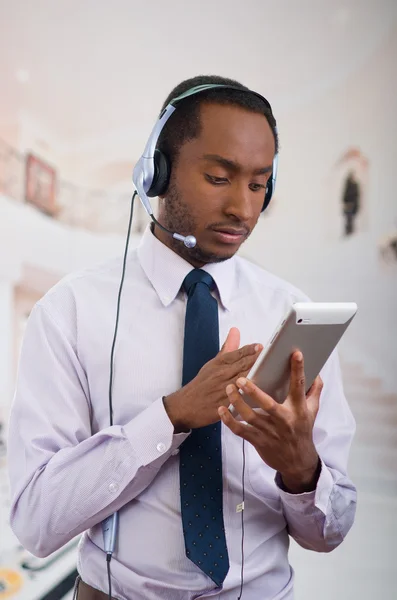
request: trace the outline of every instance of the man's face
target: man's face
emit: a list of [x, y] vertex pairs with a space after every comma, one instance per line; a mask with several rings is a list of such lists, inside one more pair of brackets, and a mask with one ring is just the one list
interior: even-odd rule
[[202, 129], [198, 138], [187, 142], [181, 147], [176, 164], [173, 165], [170, 185], [166, 195], [161, 199], [159, 219], [171, 231], [196, 237], [197, 243], [195, 249], [187, 249], [182, 242], [176, 241], [156, 228], [156, 236], [194, 266], [199, 267], [207, 263], [223, 261], [233, 256], [257, 224], [264, 201], [266, 184], [271, 174], [275, 148], [274, 136], [265, 116], [234, 105], [202, 104], [200, 114]]

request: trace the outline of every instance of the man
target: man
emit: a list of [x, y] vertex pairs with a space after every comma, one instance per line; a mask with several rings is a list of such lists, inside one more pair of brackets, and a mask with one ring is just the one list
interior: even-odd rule
[[[326, 553], [340, 544], [353, 523], [357, 492], [345, 473], [354, 422], [343, 393], [338, 360], [335, 352], [305, 397], [303, 356], [296, 352], [291, 363], [291, 390], [282, 406], [244, 379], [266, 341], [292, 302], [308, 300], [299, 289], [234, 255], [258, 222], [278, 142], [273, 115], [247, 93], [224, 88], [210, 91], [183, 100], [164, 128], [158, 144], [171, 163], [171, 180], [160, 200], [159, 222], [168, 229], [197, 237], [197, 246], [190, 250], [157, 227], [146, 229], [139, 247], [128, 255], [115, 354], [113, 390], [113, 426], [109, 426], [109, 363], [121, 266], [120, 259], [69, 277], [58, 284], [35, 306], [28, 324], [21, 355], [17, 388], [10, 421], [9, 451], [12, 494], [11, 526], [23, 545], [38, 556], [46, 556], [81, 532], [78, 567], [81, 578], [78, 599], [107, 599], [108, 585], [101, 522], [117, 511], [120, 519], [117, 544], [111, 563], [112, 596], [124, 600], [188, 600], [211, 597], [236, 600], [243, 588], [245, 600], [293, 598], [293, 572], [288, 561], [289, 534], [303, 547]], [[244, 86], [221, 77], [196, 77], [178, 85], [164, 104], [194, 86], [209, 83]], [[199, 369], [195, 363], [212, 343], [213, 331], [224, 344]], [[266, 413], [253, 412], [243, 400], [237, 388], [244, 389]], [[232, 402], [240, 416], [233, 417], [227, 408]]]

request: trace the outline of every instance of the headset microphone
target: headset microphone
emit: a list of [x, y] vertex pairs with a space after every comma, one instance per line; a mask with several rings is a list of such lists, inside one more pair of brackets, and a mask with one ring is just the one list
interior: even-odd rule
[[180, 235], [181, 234], [174, 233], [173, 236], [174, 238], [179, 239], [183, 242], [186, 247], [191, 249], [192, 248], [196, 246], [196, 239], [193, 235], [189, 235], [185, 237]]
[[196, 245], [196, 238], [192, 235], [184, 236], [180, 234], [172, 232], [159, 223], [153, 214], [149, 214], [149, 215], [152, 220], [157, 226], [175, 239], [182, 241], [187, 248], [194, 248]]

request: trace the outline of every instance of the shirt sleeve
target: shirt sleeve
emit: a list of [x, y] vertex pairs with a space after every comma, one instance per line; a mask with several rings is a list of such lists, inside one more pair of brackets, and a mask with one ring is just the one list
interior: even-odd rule
[[23, 546], [37, 557], [47, 556], [78, 534], [100, 522], [134, 498], [150, 485], [162, 466], [190, 433], [175, 434], [161, 398], [155, 399], [152, 404], [124, 426], [111, 426], [91, 435], [91, 410], [87, 379], [73, 344], [43, 306], [36, 305], [29, 318], [21, 351], [15, 396], [11, 408], [8, 436], [8, 464], [11, 493], [10, 525]]
[[355, 431], [355, 421], [344, 395], [340, 367], [337, 353], [335, 350], [321, 373], [324, 385], [320, 400], [320, 406], [313, 432], [313, 439], [321, 461], [321, 470], [315, 491], [299, 494], [290, 494], [283, 489], [280, 475], [276, 474], [275, 482], [279, 489], [289, 533], [302, 547], [320, 552], [330, 552], [342, 542], [353, 524], [355, 515], [357, 496], [355, 487], [347, 475], [348, 456]]

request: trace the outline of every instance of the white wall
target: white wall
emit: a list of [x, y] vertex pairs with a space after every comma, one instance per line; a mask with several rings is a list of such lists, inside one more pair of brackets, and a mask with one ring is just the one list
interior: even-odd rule
[[[348, 333], [344, 345], [348, 359], [352, 361], [364, 361], [371, 372], [382, 375], [387, 388], [397, 390], [397, 266], [386, 267], [380, 263], [377, 245], [380, 237], [390, 230], [397, 219], [396, 184], [397, 150], [397, 104], [395, 94], [397, 87], [397, 29], [393, 35], [362, 70], [344, 84], [314, 102], [295, 112], [279, 117], [281, 144], [278, 186], [271, 217], [262, 220], [243, 251], [244, 255], [272, 271], [290, 280], [316, 300], [349, 300], [358, 302], [359, 312]], [[351, 146], [358, 146], [370, 161], [367, 196], [368, 228], [349, 239], [332, 239], [340, 201], [337, 194], [335, 162]]]
[[[12, 264], [12, 269], [21, 270], [24, 265], [30, 265], [61, 276], [69, 272], [83, 268], [100, 262], [123, 252], [125, 241], [123, 237], [116, 235], [97, 235], [78, 228], [71, 228], [44, 215], [30, 206], [9, 199], [0, 195], [0, 253], [1, 257], [0, 266], [0, 277], [3, 270], [9, 271]], [[138, 238], [132, 234], [129, 246], [135, 246], [138, 242]], [[126, 233], [128, 223], [124, 226]]]

